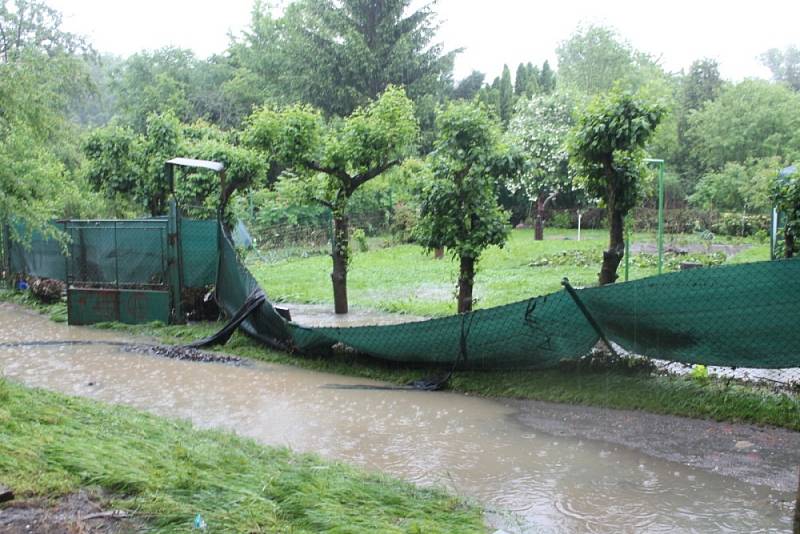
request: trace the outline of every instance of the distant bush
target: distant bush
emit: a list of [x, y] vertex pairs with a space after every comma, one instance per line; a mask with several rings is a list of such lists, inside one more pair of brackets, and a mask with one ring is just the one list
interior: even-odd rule
[[368, 252], [369, 248], [365, 231], [360, 228], [356, 228], [352, 230], [351, 237], [352, 241], [356, 243], [360, 252]]
[[414, 231], [419, 220], [419, 215], [416, 209], [409, 205], [404, 203], [400, 203], [395, 206], [393, 220], [391, 224], [390, 229], [392, 236], [392, 240], [397, 243], [410, 243], [414, 241]]
[[719, 220], [711, 226], [712, 231], [720, 235], [737, 236], [745, 237], [754, 235], [760, 230], [767, 232], [769, 231], [770, 217], [766, 215], [744, 215], [733, 213], [724, 213], [720, 215]]
[[570, 214], [563, 211], [553, 213], [548, 222], [548, 226], [555, 228], [560, 228], [565, 229], [572, 228], [572, 222]]

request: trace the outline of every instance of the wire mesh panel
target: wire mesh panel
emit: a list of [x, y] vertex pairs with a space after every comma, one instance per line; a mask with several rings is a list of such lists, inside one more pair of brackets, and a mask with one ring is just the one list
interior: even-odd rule
[[66, 225], [66, 231], [70, 238], [69, 253], [67, 264], [67, 279], [70, 284], [97, 287], [121, 287], [162, 288], [167, 285], [167, 221], [160, 219], [135, 221], [69, 221]]

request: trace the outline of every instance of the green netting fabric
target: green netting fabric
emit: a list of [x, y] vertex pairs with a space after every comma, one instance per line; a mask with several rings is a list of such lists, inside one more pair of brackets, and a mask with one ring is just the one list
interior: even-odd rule
[[566, 293], [557, 293], [494, 308], [480, 310], [467, 314], [398, 325], [342, 328], [304, 328], [293, 325], [292, 332], [295, 343], [299, 348], [306, 349], [340, 342], [363, 353], [388, 360], [418, 363], [451, 364], [460, 358], [459, 366], [474, 368], [541, 367], [551, 366], [563, 359], [573, 358], [587, 353], [599, 338], [582, 315], [576, 312], [576, 305]]
[[[261, 289], [254, 278], [238, 259], [234, 248], [229, 238], [220, 239], [221, 247], [217, 272], [216, 295], [217, 301], [230, 318], [245, 302], [252, 292]], [[241, 328], [249, 335], [271, 346], [286, 347], [291, 346], [292, 338], [286, 321], [276, 312], [271, 304], [267, 301], [253, 313], [241, 324]]]
[[115, 221], [67, 221], [66, 231], [70, 238], [67, 266], [68, 281], [90, 284], [139, 285], [158, 286], [165, 285], [167, 281], [167, 246], [168, 224], [166, 219]]
[[214, 284], [216, 279], [217, 260], [217, 220], [203, 220], [181, 219], [181, 247], [184, 287], [191, 288], [203, 287]]
[[[734, 367], [778, 368], [800, 367], [800, 260], [787, 260], [691, 270], [602, 287], [577, 290], [577, 295], [611, 340], [629, 352], [672, 361]], [[392, 361], [449, 365], [460, 359], [459, 365], [472, 368], [530, 368], [554, 366], [559, 360], [577, 358], [586, 355], [599, 338], [570, 295], [565, 291], [467, 314], [398, 325], [339, 328], [312, 328], [287, 322], [267, 303], [243, 325], [246, 333], [274, 345], [282, 345], [312, 353], [325, 353], [338, 342], [374, 357]], [[224, 238], [217, 292], [225, 309], [232, 315], [259, 284], [239, 262], [231, 244]]]
[[740, 367], [783, 368], [800, 366], [800, 261], [795, 259], [689, 270], [605, 287], [583, 289], [578, 292], [580, 298], [611, 340], [631, 352], [656, 358], [687, 363]]
[[[60, 242], [46, 238], [34, 231], [29, 249], [10, 240], [9, 261], [12, 272], [87, 284], [164, 285], [167, 281], [168, 259], [168, 221], [165, 217], [136, 220], [111, 220], [69, 221], [57, 224], [69, 237], [66, 257]], [[181, 219], [181, 244], [184, 287], [202, 287], [216, 283], [217, 257], [217, 220], [203, 220]], [[23, 235], [25, 230], [21, 225], [17, 230]]]
[[[66, 276], [66, 263], [61, 244], [54, 239], [46, 238], [39, 232], [33, 232], [29, 247], [9, 240], [8, 260], [11, 271], [15, 273], [23, 273], [42, 278], [49, 278], [65, 280]], [[17, 230], [20, 235], [25, 235], [25, 230], [22, 225], [18, 225]], [[54, 223], [59, 229], [63, 230], [63, 225]]]

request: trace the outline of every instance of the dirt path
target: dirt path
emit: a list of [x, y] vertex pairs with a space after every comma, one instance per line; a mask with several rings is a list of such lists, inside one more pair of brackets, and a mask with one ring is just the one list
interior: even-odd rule
[[798, 470], [800, 466], [800, 433], [778, 428], [720, 422], [654, 414], [640, 411], [620, 410], [533, 401], [509, 401], [518, 411], [517, 420], [529, 428], [558, 436], [597, 440], [633, 449], [648, 455], [738, 479], [749, 484], [766, 486], [776, 491], [793, 492], [798, 491]]

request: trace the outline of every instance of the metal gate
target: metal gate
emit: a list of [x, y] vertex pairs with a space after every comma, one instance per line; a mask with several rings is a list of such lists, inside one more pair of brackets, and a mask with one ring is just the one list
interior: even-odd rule
[[78, 325], [109, 321], [116, 321], [133, 324], [154, 321], [168, 322], [173, 308], [170, 287], [170, 267], [173, 263], [170, 258], [169, 220], [165, 218], [136, 220], [70, 220], [65, 223], [65, 230], [69, 237], [68, 254], [66, 261], [66, 279], [68, 290], [68, 323]]

